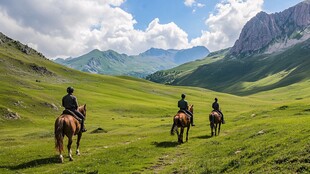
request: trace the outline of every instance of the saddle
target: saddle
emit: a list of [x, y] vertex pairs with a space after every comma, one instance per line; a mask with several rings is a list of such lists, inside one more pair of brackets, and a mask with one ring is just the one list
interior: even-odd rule
[[178, 113], [184, 113], [187, 117], [188, 121], [189, 119], [190, 121], [191, 115], [189, 115], [186, 111], [181, 109], [181, 110], [178, 111]]
[[64, 114], [70, 115], [72, 116], [77, 120], [78, 120], [80, 124], [82, 120], [81, 118], [80, 118], [75, 114], [71, 111], [67, 109], [66, 109], [61, 113]]
[[213, 110], [212, 112], [215, 112], [219, 114], [221, 118], [223, 117], [221, 113], [217, 110]]

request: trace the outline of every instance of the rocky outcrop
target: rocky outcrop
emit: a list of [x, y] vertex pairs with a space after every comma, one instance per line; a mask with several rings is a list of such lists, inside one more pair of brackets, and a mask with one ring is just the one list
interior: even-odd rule
[[35, 64], [31, 64], [29, 65], [32, 70], [39, 74], [43, 75], [47, 75], [51, 76], [55, 74], [53, 73], [46, 68], [47, 67], [42, 67]]
[[46, 57], [41, 53], [33, 49], [27, 45], [23, 44], [20, 42], [12, 39], [8, 37], [2, 33], [0, 31], [0, 45], [5, 44], [7, 44], [13, 46], [22, 52], [28, 55], [35, 54], [41, 57], [46, 59]]
[[1, 114], [3, 118], [10, 120], [17, 120], [21, 118], [18, 113], [14, 112], [7, 108], [4, 108], [0, 107], [0, 116]]
[[[280, 13], [268, 14], [264, 12], [259, 13], [249, 21], [245, 25], [238, 39], [233, 46], [230, 51], [230, 55], [247, 55], [255, 53], [262, 52], [266, 51], [270, 45], [275, 43], [282, 42], [286, 42], [292, 39], [298, 40], [304, 36], [308, 38], [308, 31], [310, 23], [310, 0], [306, 0]], [[289, 42], [292, 43], [299, 43], [297, 42]], [[306, 40], [304, 38], [302, 41]]]

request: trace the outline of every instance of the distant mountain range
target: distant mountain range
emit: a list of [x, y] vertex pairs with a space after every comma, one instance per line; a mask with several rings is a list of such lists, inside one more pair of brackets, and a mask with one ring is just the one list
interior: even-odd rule
[[209, 53], [208, 49], [202, 46], [198, 46], [189, 49], [185, 49], [179, 50], [172, 49], [166, 50], [162, 49], [152, 48], [138, 55], [133, 56], [129, 56], [125, 54], [120, 54], [112, 50], [105, 51], [101, 51], [96, 49], [86, 54], [79, 57], [73, 58], [69, 58], [65, 59], [59, 58], [53, 61], [66, 66], [75, 69], [87, 72], [94, 73], [112, 75], [125, 75], [143, 78], [148, 75], [157, 71], [171, 68], [182, 64], [188, 62], [206, 57]]
[[280, 13], [268, 14], [264, 12], [259, 13], [249, 21], [245, 25], [238, 39], [232, 48], [211, 53], [205, 59], [188, 63], [169, 70], [160, 71], [146, 77], [149, 80], [156, 82], [174, 85], [198, 86], [218, 91], [244, 95], [289, 85], [303, 80], [310, 79], [310, 0], [306, 0]]

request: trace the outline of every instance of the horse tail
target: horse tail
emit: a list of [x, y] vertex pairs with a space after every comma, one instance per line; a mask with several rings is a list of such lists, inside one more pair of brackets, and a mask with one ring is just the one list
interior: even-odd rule
[[59, 152], [60, 154], [63, 150], [63, 140], [64, 136], [63, 132], [64, 124], [65, 123], [63, 118], [59, 117], [55, 122], [55, 128], [54, 132], [55, 136], [55, 147]]
[[213, 125], [215, 121], [215, 117], [213, 113], [212, 112], [209, 116], [209, 120]]
[[173, 124], [171, 130], [171, 135], [174, 135], [175, 130], [176, 132], [178, 121], [180, 120], [177, 118], [177, 114], [176, 116], [174, 116], [173, 120]]

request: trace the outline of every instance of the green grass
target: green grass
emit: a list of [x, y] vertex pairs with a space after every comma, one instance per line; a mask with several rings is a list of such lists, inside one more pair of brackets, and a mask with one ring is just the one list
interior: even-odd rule
[[210, 64], [212, 63], [223, 59], [227, 53], [229, 49], [225, 49], [212, 53], [210, 53], [206, 58], [186, 63], [183, 64], [174, 68], [173, 68], [166, 70], [158, 71], [152, 74], [147, 76], [146, 79], [156, 82], [162, 83], [165, 84], [174, 84], [175, 80], [183, 77], [189, 75], [199, 68], [199, 66]]
[[191, 86], [201, 87], [220, 92], [223, 92], [238, 95], [249, 95], [264, 91], [272, 90], [281, 87], [292, 85], [292, 84], [304, 81], [309, 80], [309, 66], [310, 62], [309, 55], [310, 39], [309, 39], [285, 50], [270, 54], [255, 54], [248, 56], [243, 56], [234, 57], [227, 55], [227, 51], [216, 52], [201, 60], [202, 64], [197, 64], [197, 62], [191, 62], [170, 70], [160, 71], [147, 77], [152, 81], [164, 84]]
[[[310, 129], [308, 125], [310, 118], [310, 81], [304, 81], [288, 86], [247, 96], [238, 96], [216, 92], [196, 87], [181, 87], [167, 86], [129, 77], [121, 77], [87, 74], [63, 67], [36, 55], [26, 55], [11, 47], [2, 44], [0, 48], [0, 154], [0, 173], [160, 173], [310, 173], [309, 156], [310, 148], [309, 137]], [[54, 147], [53, 125], [56, 118], [62, 111], [60, 103], [67, 86], [73, 86], [80, 104], [87, 104], [87, 115], [86, 126], [88, 130], [82, 137], [80, 150], [81, 156], [74, 155], [74, 161], [70, 163], [65, 149], [65, 160], [63, 164], [58, 163], [57, 153]], [[170, 136], [170, 130], [173, 116], [177, 110], [177, 102], [180, 98], [181, 93], [186, 93], [189, 104], [194, 104], [195, 126], [191, 128], [188, 142], [178, 146], [176, 136]], [[214, 97], [218, 98], [227, 123], [223, 125], [220, 136], [210, 138], [210, 129], [208, 123], [208, 117]], [[9, 120], [3, 117], [8, 109], [19, 114], [21, 118], [17, 120]], [[31, 69], [29, 65], [35, 64], [50, 71], [53, 75], [42, 74]], [[73, 143], [73, 153], [76, 147]], [[100, 128], [104, 130], [96, 132]], [[58, 110], [52, 106], [57, 106]]]

